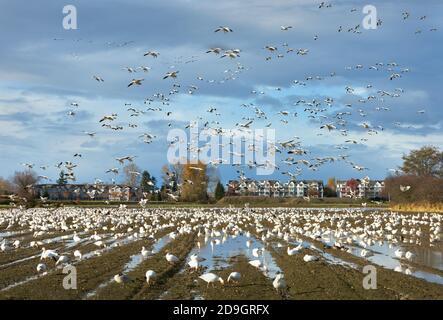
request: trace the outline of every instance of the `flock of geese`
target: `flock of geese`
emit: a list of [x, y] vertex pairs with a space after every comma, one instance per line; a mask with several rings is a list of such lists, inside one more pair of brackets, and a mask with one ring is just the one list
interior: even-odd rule
[[[298, 88], [308, 87], [338, 77], [347, 77], [351, 72], [372, 78], [376, 76], [385, 79], [392, 83], [392, 88], [383, 88], [369, 82], [363, 87], [355, 85], [347, 85], [342, 88], [348, 101], [344, 104], [331, 96], [321, 96], [314, 98], [298, 97], [276, 112], [259, 103], [261, 97], [272, 97], [285, 88], [279, 87], [253, 88], [249, 93], [254, 101], [241, 104], [238, 115], [247, 114], [234, 127], [241, 132], [248, 132], [256, 126], [261, 128], [276, 127], [283, 128], [299, 119], [318, 125], [317, 136], [326, 139], [332, 135], [342, 141], [333, 145], [332, 151], [336, 151], [340, 154], [320, 156], [305, 146], [308, 142], [303, 142], [301, 137], [295, 136], [267, 143], [266, 152], [281, 156], [281, 160], [278, 164], [268, 163], [260, 164], [254, 161], [250, 161], [238, 166], [238, 171], [249, 170], [262, 166], [273, 167], [282, 173], [294, 177], [301, 175], [304, 170], [316, 171], [326, 164], [343, 162], [358, 172], [369, 170], [368, 167], [350, 160], [347, 152], [364, 144], [372, 137], [383, 134], [385, 128], [369, 118], [380, 118], [379, 113], [393, 112], [390, 105], [407, 91], [396, 84], [410, 74], [412, 69], [395, 61], [375, 61], [369, 65], [358, 64], [344, 66], [343, 72], [330, 71], [323, 74], [310, 74], [287, 83], [287, 87]], [[128, 102], [124, 104], [125, 112], [114, 112], [103, 116], [96, 122], [103, 130], [136, 132], [142, 143], [150, 144], [160, 138], [156, 132], [139, 132], [143, 122], [135, 120], [153, 116], [166, 120], [167, 127], [172, 127], [174, 123], [173, 116], [178, 112], [172, 107], [176, 102], [174, 97], [178, 95], [194, 95], [201, 91], [203, 86], [222, 85], [237, 80], [252, 69], [242, 62], [243, 49], [219, 46], [206, 49], [201, 53], [207, 57], [225, 58], [232, 61], [232, 66], [224, 71], [221, 79], [210, 78], [201, 73], [190, 74], [188, 70], [177, 70], [177, 65], [191, 63], [198, 64], [202, 60], [199, 56], [177, 57], [174, 62], [158, 81], [168, 83], [169, 89], [146, 97], [136, 106]], [[281, 25], [280, 30], [289, 41], [279, 44], [271, 43], [263, 44], [262, 50], [256, 53], [260, 55], [265, 52], [263, 59], [268, 62], [287, 59], [293, 54], [303, 63], [303, 58], [315, 50], [307, 47], [295, 48], [288, 43], [297, 33], [297, 26], [289, 25]], [[136, 87], [144, 87], [145, 79], [150, 76], [159, 64], [172, 63], [162, 60], [162, 52], [150, 49], [139, 55], [146, 60], [146, 65], [118, 67], [134, 77], [126, 80], [128, 90], [137, 90]], [[232, 134], [223, 124], [224, 113], [221, 107], [209, 106], [206, 114], [198, 114], [184, 129], [195, 127], [198, 122], [203, 124], [202, 133], [213, 135]], [[236, 29], [225, 25], [221, 25], [212, 29], [217, 43], [229, 42], [236, 37]], [[63, 170], [67, 181], [77, 181], [75, 172], [81, 165], [67, 159], [56, 164], [57, 169]], [[212, 146], [208, 143], [200, 143], [196, 148], [194, 143], [188, 143], [188, 150], [199, 154]], [[339, 25], [338, 32], [362, 34], [362, 28], [359, 24], [348, 28]], [[76, 101], [71, 101], [68, 116], [75, 118], [82, 104]], [[414, 14], [405, 11], [399, 14], [399, 23], [408, 23], [414, 19]], [[105, 174], [110, 174], [112, 181], [123, 171], [118, 168], [113, 167], [104, 170]], [[95, 129], [91, 131], [83, 131], [83, 134], [93, 139], [98, 139], [104, 132]], [[313, 6], [318, 10], [330, 10], [334, 5], [328, 1]], [[106, 78], [96, 74], [91, 77], [100, 86], [107, 86]], [[415, 33], [420, 33], [427, 20], [427, 16], [423, 15], [416, 18], [421, 28]], [[216, 167], [226, 163], [229, 159], [212, 159], [209, 164]], [[416, 112], [420, 117], [426, 113], [426, 108], [420, 106]], [[88, 156], [75, 153], [74, 159], [83, 161]], [[106, 44], [111, 47], [129, 46], [131, 42], [120, 44]], [[23, 163], [27, 169], [38, 168], [32, 163]], [[260, 146], [249, 144], [247, 149], [258, 150]], [[38, 177], [42, 180], [50, 180], [49, 176], [42, 174]], [[317, 42], [322, 40], [321, 35], [315, 34], [313, 38]], [[396, 121], [395, 126], [405, 128], [405, 124]], [[40, 165], [43, 172], [51, 165]], [[221, 144], [222, 148], [231, 148], [230, 144]], [[350, 14], [358, 12], [357, 8], [351, 8]], [[245, 153], [231, 154], [245, 158]], [[430, 30], [434, 32], [438, 29], [431, 25]], [[183, 83], [190, 78], [195, 80], [189, 83]], [[382, 22], [380, 18], [377, 23], [381, 28]], [[180, 141], [171, 141], [171, 146]], [[117, 159], [120, 166], [125, 163]], [[132, 158], [122, 158], [132, 162]], [[358, 127], [363, 131], [356, 133]], [[143, 73], [143, 77], [134, 76]]]
[[[314, 241], [320, 241], [335, 249], [348, 252], [367, 260], [374, 252], [373, 245], [387, 243], [396, 250], [394, 259], [398, 259], [398, 266], [395, 271], [411, 274], [410, 270], [404, 268], [403, 263], [410, 261], [421, 263], [417, 258], [416, 248], [431, 248], [441, 246], [443, 215], [428, 213], [404, 215], [396, 212], [355, 209], [301, 209], [287, 208], [253, 209], [248, 208], [240, 209], [130, 209], [122, 208], [104, 209], [64, 208], [52, 209], [43, 208], [22, 210], [16, 209], [3, 210], [0, 219], [1, 230], [16, 230], [33, 234], [33, 241], [20, 239], [20, 233], [1, 240], [1, 252], [17, 251], [26, 248], [41, 248], [40, 262], [36, 265], [36, 272], [44, 274], [51, 270], [52, 264], [55, 268], [99, 256], [105, 250], [112, 250], [134, 241], [139, 241], [143, 246], [140, 253], [144, 260], [157, 253], [147, 249], [145, 241], [149, 239], [157, 241], [161, 232], [165, 232], [172, 242], [184, 234], [196, 234], [195, 253], [188, 256], [186, 265], [191, 272], [206, 271], [198, 277], [208, 285], [219, 283], [224, 285], [226, 281], [220, 277], [215, 270], [202, 270], [201, 262], [205, 260], [200, 254], [202, 248], [210, 243], [212, 247], [222, 246], [226, 240], [243, 235], [247, 240], [240, 246], [245, 250], [250, 250], [254, 259], [248, 260], [250, 265], [266, 275], [269, 271], [268, 263], [265, 258], [265, 253], [271, 245], [289, 258], [302, 254], [304, 263], [314, 263], [322, 258], [321, 251], [313, 245]], [[64, 232], [67, 243], [79, 244], [91, 243], [97, 248], [90, 252], [81, 252], [81, 246], [72, 252], [65, 247], [48, 249], [40, 237], [47, 237], [56, 232]], [[272, 281], [274, 288], [280, 293], [285, 291], [287, 284], [283, 273], [279, 270]], [[152, 286], [161, 270], [149, 270], [145, 274], [147, 284]], [[234, 269], [227, 278], [226, 282], [242, 283], [242, 274]], [[171, 251], [166, 252], [164, 259], [173, 266], [182, 260]], [[115, 275], [114, 281], [118, 283], [134, 281], [124, 272]]]

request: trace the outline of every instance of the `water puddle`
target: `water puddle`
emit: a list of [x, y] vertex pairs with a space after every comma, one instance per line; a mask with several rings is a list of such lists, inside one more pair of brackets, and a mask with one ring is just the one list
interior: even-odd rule
[[[124, 266], [122, 274], [126, 274], [132, 271], [152, 255], [162, 250], [168, 243], [172, 241], [172, 237], [171, 239], [168, 234], [158, 240], [153, 246], [152, 253], [145, 258], [141, 253], [136, 253], [138, 254], [131, 255], [129, 260]], [[86, 294], [85, 299], [91, 298], [96, 295], [99, 290], [106, 287], [114, 281], [113, 278], [101, 284], [94, 290]], [[123, 242], [128, 239], [125, 239], [120, 241]]]
[[0, 241], [4, 240], [3, 239], [3, 238], [7, 238], [18, 235], [28, 232], [26, 231], [6, 231], [4, 232], [0, 232]]
[[[371, 252], [372, 256], [364, 258], [369, 261], [380, 266], [393, 270], [409, 270], [408, 275], [423, 279], [429, 282], [443, 284], [443, 277], [437, 274], [416, 269], [409, 265], [407, 260], [397, 258], [395, 254], [396, 250], [401, 249], [405, 251], [405, 252], [409, 250], [417, 255], [416, 256], [413, 261], [418, 264], [433, 268], [440, 270], [443, 270], [443, 265], [442, 252], [435, 251], [430, 248], [418, 247], [409, 248], [394, 244], [387, 241], [377, 241], [375, 244], [368, 246], [365, 249]], [[346, 245], [352, 248], [351, 249], [350, 253], [361, 258], [361, 248], [355, 245]], [[325, 244], [331, 246], [334, 244], [336, 240], [331, 232], [329, 239], [322, 239], [321, 241]]]
[[[237, 235], [239, 236], [212, 237], [206, 238], [206, 242], [199, 240], [203, 243], [200, 250], [197, 246], [189, 253], [188, 262], [191, 255], [196, 254], [204, 260], [198, 263], [199, 265], [205, 268], [207, 272], [220, 270], [230, 266], [229, 259], [238, 256], [243, 255], [249, 260], [260, 260], [265, 268], [266, 272], [264, 272], [265, 276], [272, 280], [274, 279], [277, 273], [282, 273], [281, 269], [277, 265], [272, 256], [266, 249], [261, 251], [262, 253], [258, 257], [253, 255], [254, 249], [262, 249], [266, 247], [261, 241], [253, 237], [248, 238], [244, 235]], [[250, 243], [249, 249], [246, 243], [249, 239]]]
[[[302, 241], [301, 243], [299, 242], [290, 242], [291, 248], [300, 245], [304, 248], [308, 248], [314, 251], [320, 255], [323, 259], [325, 261], [330, 264], [334, 265], [338, 265], [349, 268], [356, 269], [359, 267], [356, 264], [346, 261], [329, 253], [325, 252], [319, 248], [318, 248], [312, 243], [308, 241]], [[287, 249], [287, 246], [283, 246], [283, 248]], [[297, 254], [304, 254], [301, 252]]]

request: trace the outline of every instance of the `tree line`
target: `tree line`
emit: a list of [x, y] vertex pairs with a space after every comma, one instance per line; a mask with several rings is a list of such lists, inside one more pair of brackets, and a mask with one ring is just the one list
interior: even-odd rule
[[[177, 201], [200, 202], [207, 202], [213, 199], [218, 200], [222, 198], [225, 194], [225, 190], [223, 185], [220, 180], [217, 169], [206, 165], [200, 162], [196, 164], [187, 164], [165, 165], [162, 169], [162, 177], [161, 186], [158, 186], [159, 182], [156, 177], [152, 175], [146, 170], [142, 170], [135, 163], [131, 162], [123, 168], [123, 182], [120, 184], [130, 187], [143, 198], [152, 201]], [[24, 171], [18, 171], [8, 180], [0, 177], [0, 196], [6, 199], [6, 196], [13, 194], [22, 199], [26, 199], [26, 201], [33, 201], [36, 197], [32, 187], [40, 182], [40, 177], [32, 170], [29, 169]], [[55, 184], [60, 185], [66, 185], [68, 181], [62, 170]]]

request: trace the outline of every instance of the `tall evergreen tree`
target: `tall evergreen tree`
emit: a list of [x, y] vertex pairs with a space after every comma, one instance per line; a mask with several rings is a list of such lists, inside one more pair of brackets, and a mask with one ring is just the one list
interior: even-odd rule
[[156, 186], [156, 178], [150, 175], [148, 171], [147, 172], [146, 170], [142, 172], [142, 175], [140, 185], [142, 192], [152, 192], [155, 190]]
[[67, 180], [65, 176], [65, 174], [63, 170], [62, 170], [59, 175], [59, 177], [57, 181], [56, 181], [58, 185], [63, 185], [67, 184], [68, 181]]
[[224, 197], [225, 195], [225, 189], [223, 185], [219, 180], [218, 182], [215, 189], [215, 198], [217, 201]]

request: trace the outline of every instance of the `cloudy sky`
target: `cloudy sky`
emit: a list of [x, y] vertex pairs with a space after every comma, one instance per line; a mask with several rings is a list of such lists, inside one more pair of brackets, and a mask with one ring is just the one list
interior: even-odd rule
[[[62, 161], [71, 161], [79, 166], [74, 170], [79, 183], [99, 178], [105, 181], [122, 178], [106, 172], [109, 168], [122, 168], [115, 158], [133, 154], [138, 166], [159, 177], [161, 167], [167, 163], [168, 133], [171, 129], [183, 129], [191, 122], [198, 120], [201, 127], [207, 121], [210, 128], [235, 129], [236, 125], [254, 119], [250, 129], [274, 128], [278, 142], [294, 139], [307, 154], [293, 158], [307, 160], [315, 166], [310, 168], [303, 164], [288, 166], [281, 161], [290, 156], [284, 148], [277, 155], [278, 170], [268, 178], [287, 179], [281, 172], [301, 170], [301, 179], [316, 179], [361, 177], [384, 178], [390, 169], [400, 165], [402, 153], [429, 144], [443, 148], [442, 120], [443, 46], [443, 4], [440, 0], [416, 1], [361, 1], [341, 0], [331, 1], [319, 9], [320, 1], [297, 0], [255, 1], [140, 0], [50, 1], [0, 0], [0, 37], [3, 43], [0, 52], [0, 176], [9, 177], [16, 171], [24, 169], [23, 163], [32, 163], [37, 173], [55, 180], [59, 170], [53, 166]], [[363, 29], [363, 7], [368, 4], [375, 6], [381, 25], [376, 29]], [[64, 5], [74, 5], [77, 10], [77, 30], [64, 30]], [[212, 47], [240, 50], [239, 57], [231, 58], [205, 52]], [[218, 171], [223, 182], [236, 177], [236, 167], [221, 165]], [[115, 121], [98, 123], [102, 116], [117, 113]], [[126, 87], [133, 78], [144, 79], [142, 86]], [[146, 144], [140, 136], [144, 133], [155, 135], [152, 143]], [[213, 32], [218, 26], [229, 26], [234, 32]], [[163, 79], [165, 73], [177, 70], [179, 77]], [[100, 126], [104, 123], [124, 128], [117, 131]], [[335, 130], [319, 129], [323, 124], [334, 124]], [[150, 50], [161, 54], [156, 58], [143, 54]], [[333, 157], [334, 161], [318, 165], [325, 157]], [[257, 119], [256, 107], [267, 115]], [[255, 176], [257, 172], [245, 168], [246, 175]], [[305, 56], [297, 53], [298, 49], [307, 49]], [[135, 68], [149, 66], [149, 73]], [[93, 76], [100, 76], [105, 82], [94, 81]], [[273, 46], [278, 49], [272, 53], [265, 46]], [[82, 158], [73, 158], [74, 153], [82, 153]], [[157, 93], [164, 94], [166, 100], [158, 98]], [[93, 138], [84, 132], [97, 132]], [[340, 160], [339, 155], [346, 155], [347, 161]], [[293, 26], [285, 32], [281, 26]], [[131, 74], [125, 67], [137, 69]], [[279, 111], [288, 111], [290, 115], [281, 115]], [[135, 114], [130, 108], [145, 112]], [[368, 169], [357, 171], [355, 165]], [[390, 81], [392, 74], [400, 75]], [[353, 139], [357, 144], [344, 142]], [[49, 166], [44, 171], [38, 166]]]

